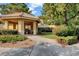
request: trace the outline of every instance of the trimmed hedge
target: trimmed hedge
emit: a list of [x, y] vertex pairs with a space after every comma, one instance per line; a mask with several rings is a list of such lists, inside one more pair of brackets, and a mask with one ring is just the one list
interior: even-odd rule
[[37, 31], [46, 32], [52, 32], [52, 29], [48, 27], [41, 27], [37, 29], [39, 30]]
[[42, 34], [46, 32], [52, 32], [52, 28], [46, 27], [39, 27], [38, 30], [38, 34]]
[[0, 35], [12, 35], [10, 34], [14, 35], [19, 33], [18, 32], [17, 30], [0, 30]]
[[9, 43], [11, 42], [14, 43], [12, 42], [22, 41], [28, 38], [24, 37], [26, 36], [20, 35], [0, 35], [0, 42], [4, 43], [9, 42]]

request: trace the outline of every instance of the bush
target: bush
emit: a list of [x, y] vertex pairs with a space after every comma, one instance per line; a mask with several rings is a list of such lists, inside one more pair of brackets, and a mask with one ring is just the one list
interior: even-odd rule
[[72, 36], [77, 35], [75, 33], [75, 29], [69, 26], [68, 25], [67, 29], [65, 29], [63, 30], [58, 33], [56, 33], [56, 35], [61, 36]]
[[18, 31], [14, 30], [0, 30], [0, 34], [3, 35], [10, 35], [13, 34], [11, 35], [18, 34]]
[[59, 33], [56, 34], [59, 36], [73, 36], [74, 35], [74, 31], [70, 30], [64, 30]]
[[59, 43], [62, 43], [61, 40], [63, 41], [63, 44], [70, 44], [68, 45], [74, 44], [78, 42], [77, 37], [78, 36], [69, 36], [65, 37], [59, 37], [58, 40]]
[[56, 33], [56, 35], [61, 36], [79, 36], [79, 26], [75, 26], [75, 27], [68, 26], [68, 28], [63, 30], [58, 33]]
[[58, 39], [57, 39], [59, 43], [64, 44], [68, 44], [68, 39], [67, 41], [66, 37], [58, 37]]
[[75, 31], [75, 33], [78, 37], [79, 33], [79, 26], [76, 26]]
[[78, 42], [77, 36], [72, 36], [70, 37], [71, 36], [67, 37], [68, 41], [68, 43], [69, 45], [74, 44]]
[[21, 41], [26, 39], [26, 37], [21, 35], [0, 35], [0, 42], [4, 43], [9, 42], [14, 42]]
[[52, 29], [48, 27], [43, 27], [45, 28], [41, 27], [39, 28], [38, 29], [38, 34], [41, 34], [45, 32], [52, 32]]

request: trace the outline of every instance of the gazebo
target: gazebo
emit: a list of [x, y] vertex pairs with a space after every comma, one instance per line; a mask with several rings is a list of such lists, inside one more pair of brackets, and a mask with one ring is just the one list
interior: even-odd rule
[[38, 30], [38, 24], [40, 21], [41, 20], [37, 17], [23, 12], [15, 12], [17, 13], [3, 15], [0, 15], [0, 21], [4, 22], [3, 29], [12, 30], [17, 30], [20, 34], [24, 35], [25, 33], [25, 29], [30, 29], [33, 33], [31, 34], [35, 34], [33, 35], [37, 34]]

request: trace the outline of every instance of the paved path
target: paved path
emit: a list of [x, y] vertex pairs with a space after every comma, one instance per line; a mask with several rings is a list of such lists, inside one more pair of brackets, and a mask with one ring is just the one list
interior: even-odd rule
[[48, 43], [52, 43], [57, 45], [61, 45], [57, 43], [58, 42], [54, 40], [56, 39], [50, 39], [37, 35], [28, 35], [26, 36], [32, 40], [36, 41], [38, 43], [44, 42]]
[[[31, 40], [34, 40], [38, 43], [32, 47], [28, 48], [0, 48], [0, 56], [79, 56], [79, 47], [74, 46], [76, 45], [70, 46], [65, 47], [67, 48], [63, 48], [57, 44], [56, 45], [56, 41], [52, 41], [51, 43], [51, 40], [46, 38], [43, 38], [39, 36], [28, 36], [28, 37], [33, 39]], [[43, 40], [44, 39], [46, 40]]]

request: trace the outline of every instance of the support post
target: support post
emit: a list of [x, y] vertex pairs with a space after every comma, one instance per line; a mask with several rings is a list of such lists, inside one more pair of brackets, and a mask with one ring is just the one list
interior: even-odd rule
[[37, 33], [37, 22], [33, 22], [33, 34], [36, 35]]
[[9, 28], [9, 24], [7, 20], [5, 20], [4, 23], [4, 29], [8, 30], [7, 29]]
[[18, 20], [18, 32], [23, 35], [24, 35], [24, 21], [22, 20]]

